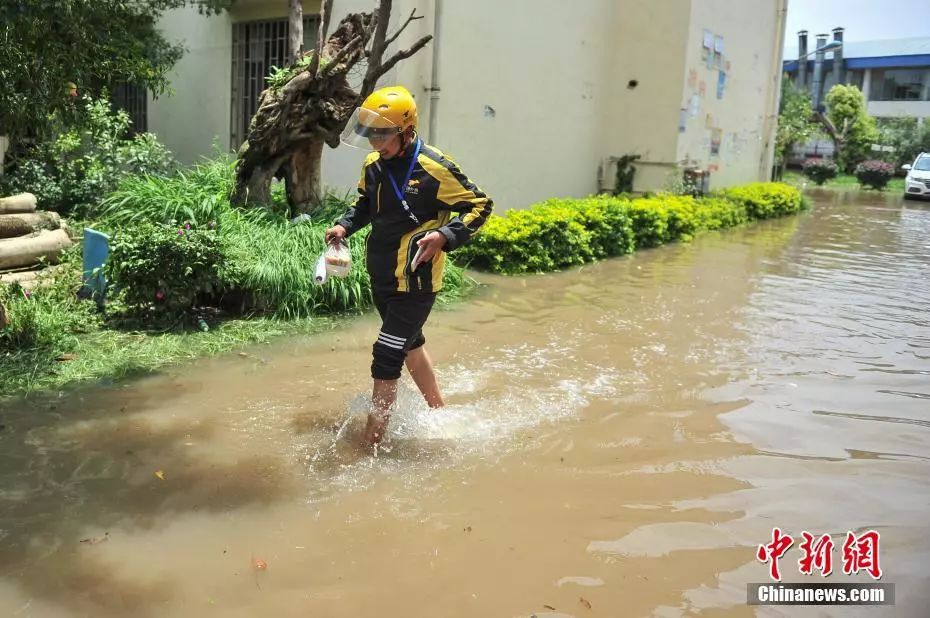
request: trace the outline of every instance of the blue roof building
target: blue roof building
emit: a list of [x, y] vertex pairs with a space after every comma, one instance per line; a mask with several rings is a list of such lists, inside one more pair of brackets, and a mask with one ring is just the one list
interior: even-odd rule
[[[833, 31], [833, 38], [844, 42], [836, 52], [826, 52], [823, 67], [823, 85], [820, 98], [836, 83], [854, 84], [862, 90], [868, 102], [868, 112], [874, 117], [914, 117], [920, 119], [930, 117], [930, 37], [923, 37], [868, 41], [843, 41], [843, 29], [839, 27]], [[813, 52], [827, 42], [827, 35], [818, 35], [817, 43], [808, 47], [806, 30], [799, 33], [799, 45], [785, 49], [783, 68], [797, 86], [812, 90], [816, 58]], [[809, 54], [805, 60], [799, 61], [799, 55]]]

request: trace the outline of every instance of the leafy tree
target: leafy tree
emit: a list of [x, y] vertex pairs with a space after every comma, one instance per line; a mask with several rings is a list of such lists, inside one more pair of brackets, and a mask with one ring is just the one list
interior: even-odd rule
[[13, 159], [26, 138], [41, 141], [50, 137], [59, 122], [66, 123], [82, 109], [73, 102], [78, 93], [95, 96], [122, 83], [132, 83], [160, 95], [168, 87], [168, 72], [184, 52], [181, 45], [167, 40], [155, 26], [164, 11], [189, 5], [196, 6], [205, 14], [214, 14], [229, 8], [235, 0], [1, 0], [0, 5], [0, 133], [10, 137]]
[[819, 118], [835, 146], [835, 159], [842, 170], [846, 173], [852, 173], [859, 163], [870, 157], [872, 144], [876, 142], [878, 135], [874, 118], [870, 117], [867, 112], [865, 99], [861, 91], [854, 85], [835, 85], [826, 96], [826, 114], [819, 114]]
[[779, 175], [783, 175], [791, 150], [796, 144], [806, 142], [816, 131], [818, 127], [814, 119], [810, 98], [808, 94], [795, 88], [789, 79], [783, 79], [778, 122], [778, 128], [776, 134], [776, 159], [779, 165]]

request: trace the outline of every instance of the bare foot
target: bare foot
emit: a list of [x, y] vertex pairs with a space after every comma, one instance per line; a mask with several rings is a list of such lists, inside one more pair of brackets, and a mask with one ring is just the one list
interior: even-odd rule
[[390, 418], [390, 414], [382, 411], [374, 411], [369, 413], [367, 425], [365, 429], [363, 442], [366, 447], [373, 447], [381, 442], [384, 436], [388, 422]]

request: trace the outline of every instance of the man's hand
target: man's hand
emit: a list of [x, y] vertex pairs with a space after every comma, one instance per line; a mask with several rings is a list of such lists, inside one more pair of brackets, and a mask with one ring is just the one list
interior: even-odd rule
[[445, 246], [447, 241], [445, 236], [436, 230], [427, 234], [421, 239], [417, 243], [421, 250], [421, 254], [418, 263], [424, 263], [429, 261]]
[[333, 227], [326, 230], [324, 238], [327, 245], [328, 245], [338, 240], [341, 241], [345, 239], [347, 230], [342, 226], [337, 224]]

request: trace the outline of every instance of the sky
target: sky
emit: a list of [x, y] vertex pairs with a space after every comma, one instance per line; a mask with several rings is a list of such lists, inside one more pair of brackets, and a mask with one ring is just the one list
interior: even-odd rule
[[798, 30], [808, 30], [812, 46], [815, 34], [827, 32], [832, 40], [832, 28], [845, 27], [844, 38], [848, 41], [864, 41], [889, 38], [930, 37], [930, 2], [926, 0], [788, 0], [788, 8], [785, 45], [796, 47]]

